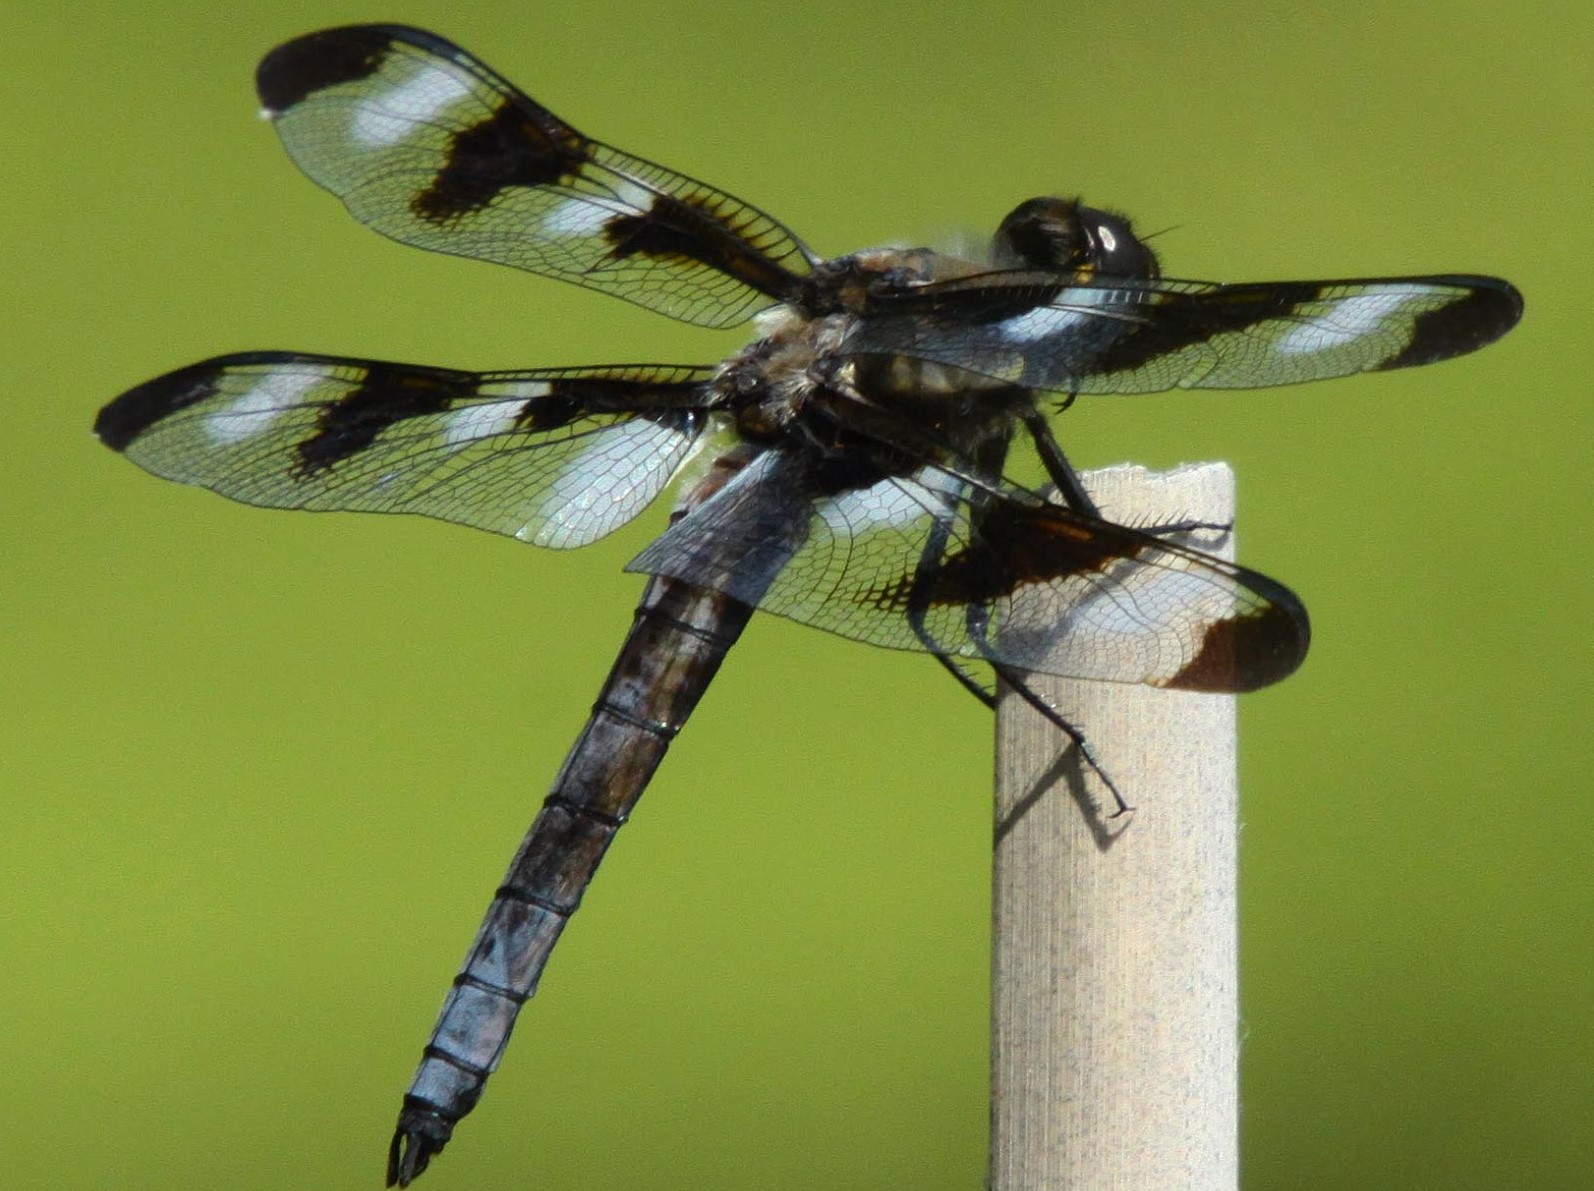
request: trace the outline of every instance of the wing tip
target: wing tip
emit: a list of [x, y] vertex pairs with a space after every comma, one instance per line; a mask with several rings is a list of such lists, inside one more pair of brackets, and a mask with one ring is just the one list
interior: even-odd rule
[[1485, 276], [1455, 276], [1434, 279], [1464, 290], [1456, 300], [1419, 316], [1413, 322], [1410, 339], [1401, 351], [1377, 367], [1379, 371], [1432, 363], [1476, 351], [1500, 339], [1520, 321], [1525, 309], [1525, 298], [1516, 287], [1503, 279]]
[[1255, 606], [1234, 616], [1210, 622], [1198, 649], [1182, 670], [1162, 685], [1172, 689], [1218, 693], [1246, 693], [1277, 683], [1295, 672], [1306, 658], [1310, 643], [1310, 620], [1304, 605], [1289, 588], [1256, 572], [1241, 569], [1240, 577], [1250, 590], [1263, 597]]
[[274, 120], [319, 90], [371, 76], [377, 71], [396, 40], [402, 40], [403, 27], [379, 25], [348, 25], [324, 30], [298, 37], [275, 47], [264, 56], [256, 70], [256, 91], [266, 113]]
[[297, 363], [328, 363], [332, 358], [279, 350], [256, 350], [219, 355], [172, 370], [145, 381], [117, 396], [99, 410], [93, 426], [93, 433], [105, 446], [123, 453], [147, 430], [167, 417], [214, 395], [225, 373], [243, 367]]
[[158, 376], [122, 393], [104, 406], [96, 416], [92, 431], [105, 446], [120, 453], [124, 452], [149, 428], [173, 413], [204, 400], [214, 394], [220, 373], [214, 360], [186, 366]]

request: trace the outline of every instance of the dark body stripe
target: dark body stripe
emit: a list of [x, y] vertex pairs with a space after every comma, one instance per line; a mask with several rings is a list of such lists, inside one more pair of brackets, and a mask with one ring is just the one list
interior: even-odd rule
[[431, 1036], [406, 1097], [389, 1153], [387, 1185], [407, 1186], [446, 1144], [456, 1123], [474, 1107], [502, 1054], [522, 1003], [533, 993], [551, 951], [620, 825], [624, 822], [754, 609], [720, 593], [657, 577], [649, 582], [631, 629], [589, 718], [494, 898]]

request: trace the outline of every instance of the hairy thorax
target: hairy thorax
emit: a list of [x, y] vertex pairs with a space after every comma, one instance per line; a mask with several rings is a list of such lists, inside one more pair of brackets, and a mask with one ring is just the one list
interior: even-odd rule
[[850, 349], [852, 333], [878, 300], [936, 282], [982, 274], [990, 267], [923, 249], [876, 248], [824, 261], [807, 281], [799, 301], [774, 307], [754, 317], [758, 338], [723, 364], [715, 383], [743, 438], [768, 443], [797, 435], [814, 444], [839, 450], [867, 449], [869, 443], [917, 438], [932, 457], [970, 456], [974, 445], [1007, 426], [1016, 411], [1034, 404], [1031, 391], [954, 366], [898, 354], [864, 354]]

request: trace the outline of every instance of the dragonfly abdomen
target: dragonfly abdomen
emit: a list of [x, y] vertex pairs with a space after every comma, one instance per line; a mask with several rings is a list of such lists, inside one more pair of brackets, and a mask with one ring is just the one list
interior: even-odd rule
[[507, 1042], [521, 1006], [535, 991], [546, 961], [607, 849], [750, 616], [752, 608], [723, 594], [665, 578], [651, 579], [630, 630], [590, 716], [495, 896], [445, 1003], [405, 1099], [389, 1154], [388, 1185], [408, 1186], [449, 1139], [455, 1124], [474, 1107]]

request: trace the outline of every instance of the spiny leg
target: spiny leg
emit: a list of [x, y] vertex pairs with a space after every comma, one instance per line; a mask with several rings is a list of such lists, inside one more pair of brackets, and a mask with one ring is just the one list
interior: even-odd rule
[[[1078, 473], [1069, 462], [1055, 438], [1046, 419], [1036, 411], [1024, 415], [1024, 424], [1033, 441], [1039, 458], [1062, 503], [1074, 511], [1105, 520], [1100, 509], [1085, 490]], [[1233, 531], [1233, 522], [1220, 523], [1191, 519], [1166, 523], [1130, 527], [1153, 536], [1165, 537], [1185, 533], [1205, 531], [1226, 534]]]
[[1006, 685], [1054, 726], [1068, 737], [1081, 761], [1096, 776], [1111, 795], [1116, 807], [1109, 817], [1116, 819], [1134, 809], [1122, 796], [1115, 782], [1096, 756], [1083, 730], [1074, 724], [1030, 685], [1024, 673], [1010, 666], [993, 662], [993, 667]]
[[1086, 491], [1076, 470], [1072, 467], [1052, 433], [1048, 422], [1039, 412], [1032, 410], [1023, 416], [1024, 424], [1032, 439], [1046, 473], [1065, 506], [1076, 512], [1099, 518], [1100, 510]]

